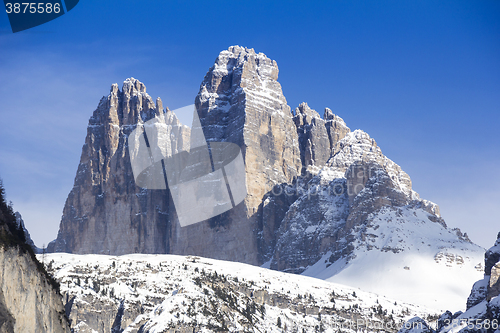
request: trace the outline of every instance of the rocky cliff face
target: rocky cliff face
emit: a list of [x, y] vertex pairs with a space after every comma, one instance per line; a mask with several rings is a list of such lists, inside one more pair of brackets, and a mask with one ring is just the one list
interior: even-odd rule
[[127, 137], [136, 127], [161, 114], [166, 118], [172, 139], [168, 148], [170, 154], [183, 149], [189, 144], [189, 128], [180, 124], [176, 116], [168, 110], [164, 110], [161, 100], [157, 98], [156, 105], [147, 93], [144, 84], [133, 78], [124, 81], [121, 92], [116, 84], [112, 85], [110, 93], [107, 97], [103, 97], [89, 121], [86, 137], [73, 187], [67, 199], [64, 209], [57, 241], [48, 249], [62, 252], [85, 253], [107, 253], [118, 254], [142, 252], [147, 253], [164, 253], [169, 251], [170, 216], [173, 212], [165, 191], [144, 190], [136, 186], [133, 176], [127, 143]]
[[[74, 185], [66, 203], [57, 240], [51, 247], [60, 252], [119, 254], [138, 252], [188, 254], [260, 265], [266, 263], [277, 269], [300, 273], [330, 252], [330, 263], [352, 256], [358, 237], [366, 238], [366, 226], [389, 207], [395, 212], [401, 211], [426, 214], [424, 219], [446, 229], [436, 204], [421, 199], [412, 189], [410, 177], [395, 163], [383, 155], [375, 140], [361, 130], [351, 131], [341, 118], [326, 107], [323, 117], [304, 102], [291, 113], [278, 81], [278, 68], [276, 62], [252, 49], [235, 46], [221, 52], [203, 80], [195, 102], [206, 140], [236, 143], [242, 149], [245, 165], [247, 193], [245, 200], [232, 210], [203, 222], [181, 228], [167, 191], [139, 189], [134, 183], [127, 147], [127, 137], [133, 129], [154, 117], [168, 115], [171, 139], [168, 148], [171, 153], [188, 148], [189, 129], [179, 124], [172, 112], [164, 111], [159, 98], [155, 106], [142, 83], [134, 79], [125, 80], [122, 90], [113, 84], [109, 96], [103, 98], [90, 120], [87, 135]], [[463, 241], [458, 234], [453, 233], [457, 244]]]
[[316, 111], [311, 109], [306, 103], [302, 103], [295, 110], [295, 115], [293, 119], [296, 126], [299, 139], [299, 146], [301, 154], [301, 160], [302, 164], [305, 169], [309, 166], [323, 167], [330, 158], [332, 154], [332, 150], [335, 146], [350, 130], [341, 118], [333, 114], [331, 110], [326, 107], [323, 120]]
[[241, 147], [245, 163], [247, 195], [243, 203], [232, 210], [208, 221], [176, 230], [179, 246], [174, 247], [173, 253], [202, 255], [208, 257], [258, 264], [262, 262], [262, 247], [259, 243], [259, 233], [262, 229], [262, 198], [276, 184], [289, 183], [300, 174], [301, 165], [297, 134], [294, 126], [291, 113], [277, 81], [278, 69], [276, 62], [261, 53], [257, 54], [254, 50], [238, 47], [232, 47], [221, 53], [203, 80], [195, 102], [207, 141], [231, 142], [237, 144]]
[[4, 333], [23, 332], [62, 333], [69, 333], [70, 329], [59, 292], [57, 282], [51, 278], [44, 269], [41, 263], [37, 261], [31, 245], [27, 241], [29, 234], [24, 227], [20, 214], [14, 214], [11, 208], [5, 204], [3, 187], [0, 180], [0, 332]]
[[9, 248], [0, 248], [0, 332], [24, 332], [69, 333], [70, 329], [65, 314], [61, 297], [37, 266], [28, 253], [22, 251], [18, 248], [13, 247]]
[[361, 130], [345, 133], [343, 138], [336, 142], [332, 150], [332, 155], [324, 167], [298, 192], [303, 192], [289, 209], [280, 226], [277, 239], [277, 243], [271, 267], [281, 270], [289, 270], [300, 273], [316, 262], [327, 252], [332, 252], [331, 263], [350, 255], [354, 249], [353, 242], [360, 236], [353, 232], [357, 227], [368, 224], [369, 217], [377, 213], [382, 207], [393, 207], [416, 206], [432, 214], [433, 220], [444, 225], [437, 206], [427, 201], [419, 199], [418, 194], [411, 189], [411, 179], [396, 163], [384, 156], [374, 140]]
[[38, 253], [42, 251], [42, 250], [37, 247], [36, 246], [31, 238], [30, 234], [26, 227], [25, 226], [24, 219], [23, 221], [22, 216], [19, 212], [15, 212], [16, 222], [17, 226], [24, 232], [24, 237], [26, 241], [27, 244], [32, 248], [35, 253]]

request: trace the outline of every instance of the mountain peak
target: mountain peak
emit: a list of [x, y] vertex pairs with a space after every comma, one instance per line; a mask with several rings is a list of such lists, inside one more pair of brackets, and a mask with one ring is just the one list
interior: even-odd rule
[[132, 77], [126, 79], [123, 83], [122, 90], [123, 93], [127, 93], [130, 95], [134, 95], [140, 93], [146, 93], [146, 86], [140, 81]]
[[295, 110], [294, 114], [296, 115], [294, 116], [301, 115], [304, 119], [305, 117], [312, 118], [321, 118], [321, 117], [318, 112], [310, 108], [306, 102], [302, 102]]
[[257, 53], [252, 49], [237, 46], [233, 46], [219, 53], [214, 65], [209, 70], [200, 86], [200, 91], [196, 98], [196, 105], [201, 118], [206, 113], [216, 109], [227, 113], [231, 107], [238, 103], [246, 103], [263, 104], [276, 110], [290, 111], [282, 92], [281, 85], [277, 82], [279, 70], [276, 61], [270, 59], [263, 53]]
[[156, 116], [160, 115], [163, 111], [163, 106], [161, 99], [157, 99], [155, 104], [151, 97], [146, 92], [146, 86], [140, 81], [132, 77], [125, 79], [120, 92], [117, 82], [111, 85], [109, 96], [104, 96], [99, 103], [98, 107], [95, 111], [89, 122], [89, 126], [107, 125], [115, 125], [119, 126], [128, 125], [132, 125], [149, 120]]
[[337, 122], [342, 126], [347, 127], [347, 126], [344, 121], [341, 117], [333, 113], [333, 112], [330, 108], [326, 107], [324, 111], [324, 114], [323, 119], [326, 121], [332, 121]]

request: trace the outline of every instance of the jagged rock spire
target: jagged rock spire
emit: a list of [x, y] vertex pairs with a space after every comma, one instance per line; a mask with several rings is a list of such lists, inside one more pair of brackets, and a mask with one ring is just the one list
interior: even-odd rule
[[296, 126], [299, 139], [299, 145], [301, 153], [301, 159], [304, 171], [306, 170], [308, 166], [323, 167], [332, 155], [332, 150], [338, 141], [342, 139], [350, 130], [341, 118], [333, 114], [329, 108], [325, 109], [324, 117], [322, 120], [320, 114], [309, 107], [307, 103], [303, 102], [295, 109], [294, 122]]
[[103, 97], [90, 118], [86, 137], [73, 187], [66, 201], [57, 239], [48, 249], [62, 252], [81, 253], [123, 254], [136, 252], [157, 253], [165, 253], [169, 250], [167, 230], [170, 212], [168, 198], [165, 193], [146, 191], [136, 186], [134, 180], [130, 162], [127, 138], [137, 125], [159, 116], [166, 117], [166, 122], [171, 128], [171, 140], [167, 151], [183, 150], [189, 142], [189, 128], [182, 126], [173, 112], [164, 113], [162, 101], [158, 98], [155, 103], [147, 93], [145, 85], [137, 79], [129, 78], [123, 82], [121, 91], [116, 83], [112, 85], [108, 96]]

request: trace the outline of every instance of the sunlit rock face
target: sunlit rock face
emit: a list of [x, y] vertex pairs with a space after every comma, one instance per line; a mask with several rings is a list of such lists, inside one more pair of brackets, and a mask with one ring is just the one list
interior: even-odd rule
[[[262, 254], [269, 250], [265, 244], [273, 242], [273, 236], [264, 241], [260, 234], [263, 228], [262, 202], [264, 197], [276, 184], [291, 183], [301, 172], [301, 164], [298, 137], [289, 107], [278, 82], [278, 67], [276, 63], [263, 54], [250, 49], [235, 46], [221, 52], [217, 58], [214, 65], [205, 76], [196, 99], [196, 104], [205, 136], [208, 141], [236, 143], [241, 148], [245, 163], [247, 195], [245, 201], [232, 210], [205, 222], [175, 230], [178, 242], [172, 252], [183, 254], [196, 254], [221, 259], [226, 259], [255, 264], [262, 264]], [[276, 226], [272, 226], [268, 233], [274, 234]]]

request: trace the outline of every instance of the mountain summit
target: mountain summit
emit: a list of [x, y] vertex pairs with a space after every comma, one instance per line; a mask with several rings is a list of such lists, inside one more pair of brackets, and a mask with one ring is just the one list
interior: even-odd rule
[[[432, 307], [446, 307], [456, 299], [466, 297], [468, 286], [481, 274], [474, 267], [480, 263], [483, 249], [471, 243], [465, 233], [447, 228], [436, 204], [423, 199], [413, 190], [410, 177], [395, 163], [386, 157], [373, 138], [361, 130], [351, 131], [342, 119], [326, 107], [322, 116], [303, 102], [293, 111], [288, 105], [278, 81], [278, 67], [275, 61], [249, 48], [234, 46], [221, 52], [203, 80], [194, 102], [207, 142], [233, 142], [241, 148], [245, 164], [247, 195], [244, 201], [231, 210], [203, 222], [181, 228], [168, 190], [146, 190], [135, 186], [127, 145], [127, 136], [138, 126], [156, 117], [165, 116], [170, 138], [167, 149], [170, 155], [189, 148], [190, 129], [180, 123], [174, 113], [163, 106], [159, 97], [154, 103], [142, 82], [132, 78], [126, 80], [121, 89], [114, 83], [108, 97], [103, 97], [90, 119], [75, 182], [66, 202], [57, 239], [48, 247], [51, 251], [84, 254], [164, 253], [200, 256], [246, 263], [333, 280], [338, 279], [375, 292], [395, 292], [392, 298], [407, 299], [412, 293], [412, 286], [403, 282], [407, 275], [415, 277], [412, 281], [423, 288], [434, 278], [443, 289], [421, 293], [420, 301]], [[443, 282], [458, 276], [462, 279], [446, 289]], [[430, 271], [438, 272], [438, 276], [429, 275]], [[387, 288], [396, 284], [401, 288]]]

